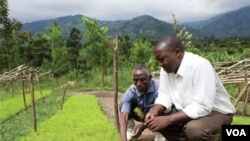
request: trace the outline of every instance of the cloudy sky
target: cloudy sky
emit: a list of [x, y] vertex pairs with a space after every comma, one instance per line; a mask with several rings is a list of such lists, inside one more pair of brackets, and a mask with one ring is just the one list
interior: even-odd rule
[[145, 15], [150, 15], [158, 19], [162, 20], [166, 22], [172, 23], [172, 14], [174, 14], [179, 22], [186, 22], [204, 20], [223, 13], [238, 9], [242, 7], [250, 5], [250, 0], [8, 0], [9, 12], [9, 17], [14, 18], [24, 23], [34, 21], [46, 19], [51, 19], [63, 16], [81, 14], [99, 20], [128, 20], [138, 16]]

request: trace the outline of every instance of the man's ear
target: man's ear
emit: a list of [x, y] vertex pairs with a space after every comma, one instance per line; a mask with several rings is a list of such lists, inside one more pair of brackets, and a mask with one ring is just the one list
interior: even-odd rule
[[153, 79], [152, 78], [152, 75], [150, 73], [149, 80]]
[[175, 50], [175, 54], [179, 57], [181, 55], [181, 51], [180, 48], [176, 48]]

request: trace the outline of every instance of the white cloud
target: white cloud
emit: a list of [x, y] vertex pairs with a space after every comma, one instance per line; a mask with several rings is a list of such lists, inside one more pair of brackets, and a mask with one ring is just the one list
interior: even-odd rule
[[202, 20], [207, 19], [213, 16], [243, 7], [243, 6], [250, 5], [250, 0], [184, 0], [104, 0], [39, 0], [9, 0], [9, 16], [23, 22], [27, 22], [45, 19], [49, 19], [58, 17], [63, 16], [81, 14], [93, 18], [100, 20], [118, 20], [131, 19], [135, 17], [147, 14], [167, 22], [172, 22], [172, 14], [175, 14], [177, 20], [181, 22]]

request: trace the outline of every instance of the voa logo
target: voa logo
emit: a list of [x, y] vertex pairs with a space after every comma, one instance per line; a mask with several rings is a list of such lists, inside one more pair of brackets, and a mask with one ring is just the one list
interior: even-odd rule
[[226, 132], [228, 136], [246, 136], [246, 133], [244, 129], [226, 129]]

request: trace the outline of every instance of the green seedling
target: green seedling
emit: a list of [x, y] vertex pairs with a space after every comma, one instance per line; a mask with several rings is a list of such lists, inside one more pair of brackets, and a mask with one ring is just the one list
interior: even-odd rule
[[142, 119], [144, 116], [144, 115], [140, 108], [138, 107], [137, 107], [134, 109], [134, 113], [139, 117]]

